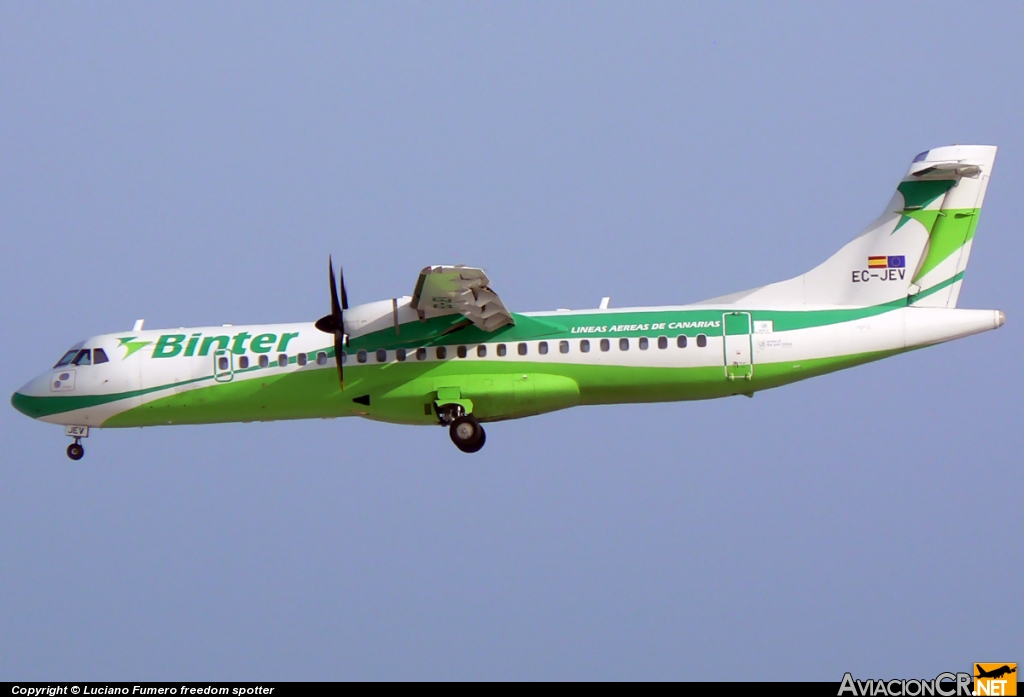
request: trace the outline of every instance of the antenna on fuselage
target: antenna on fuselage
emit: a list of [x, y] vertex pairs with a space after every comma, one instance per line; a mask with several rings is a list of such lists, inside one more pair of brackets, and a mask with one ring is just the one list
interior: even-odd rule
[[610, 302], [611, 298], [610, 296], [602, 297], [599, 309], [608, 309]]
[[145, 319], [137, 319], [134, 323], [132, 330], [134, 332], [142, 331], [143, 330]]

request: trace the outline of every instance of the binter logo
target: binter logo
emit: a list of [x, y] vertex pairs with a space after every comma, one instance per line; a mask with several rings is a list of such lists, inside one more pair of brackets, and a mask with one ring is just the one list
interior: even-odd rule
[[282, 353], [287, 352], [289, 343], [300, 336], [298, 332], [287, 332], [279, 335], [275, 333], [266, 333], [255, 335], [244, 331], [229, 335], [204, 336], [200, 331], [189, 335], [181, 334], [167, 334], [159, 336], [154, 347], [152, 357], [156, 359], [163, 358], [206, 356], [217, 350], [228, 351], [240, 356], [248, 351], [259, 354], [266, 354], [274, 351]]
[[974, 663], [974, 676], [975, 686], [973, 695], [978, 696], [996, 695], [1001, 696], [1013, 696], [1017, 694], [1017, 663]]

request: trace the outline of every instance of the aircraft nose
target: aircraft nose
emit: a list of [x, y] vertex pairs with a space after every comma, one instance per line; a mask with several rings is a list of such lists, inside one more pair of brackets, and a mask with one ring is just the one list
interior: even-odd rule
[[20, 412], [28, 416], [33, 416], [31, 410], [31, 406], [32, 399], [18, 390], [11, 396], [11, 403], [14, 408]]
[[42, 415], [40, 408], [41, 399], [46, 393], [46, 387], [49, 377], [48, 375], [43, 375], [25, 384], [14, 393], [11, 398], [11, 405], [20, 412], [32, 418], [37, 418]]

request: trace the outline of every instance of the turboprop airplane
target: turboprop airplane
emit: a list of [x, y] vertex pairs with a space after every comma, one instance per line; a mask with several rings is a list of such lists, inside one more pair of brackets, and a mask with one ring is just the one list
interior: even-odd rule
[[140, 320], [132, 331], [99, 335], [73, 345], [56, 364], [13, 394], [12, 406], [32, 418], [63, 425], [74, 440], [66, 452], [75, 461], [85, 454], [81, 442], [90, 429], [354, 416], [399, 424], [445, 426], [458, 449], [476, 453], [485, 443], [484, 423], [530, 416], [581, 405], [693, 400], [745, 395], [1003, 326], [1002, 311], [956, 309], [997, 147], [949, 145], [916, 156], [882, 216], [830, 258], [800, 277], [684, 306], [610, 308], [605, 300], [597, 310], [510, 313], [480, 268], [434, 265], [421, 270], [412, 295], [350, 307], [342, 273], [339, 294], [330, 260], [331, 313], [314, 323], [203, 327], [173, 330], [145, 330]]

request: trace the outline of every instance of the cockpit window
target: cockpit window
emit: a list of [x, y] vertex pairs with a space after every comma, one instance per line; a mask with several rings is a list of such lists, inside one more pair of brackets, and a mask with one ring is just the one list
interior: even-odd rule
[[98, 348], [93, 350], [93, 363], [96, 364], [106, 363], [109, 360], [102, 348]]
[[70, 364], [78, 352], [78, 350], [74, 349], [65, 353], [63, 357], [54, 365], [54, 368], [62, 367]]
[[73, 365], [80, 366], [86, 366], [91, 365], [91, 353], [89, 349], [81, 349], [72, 362]]

